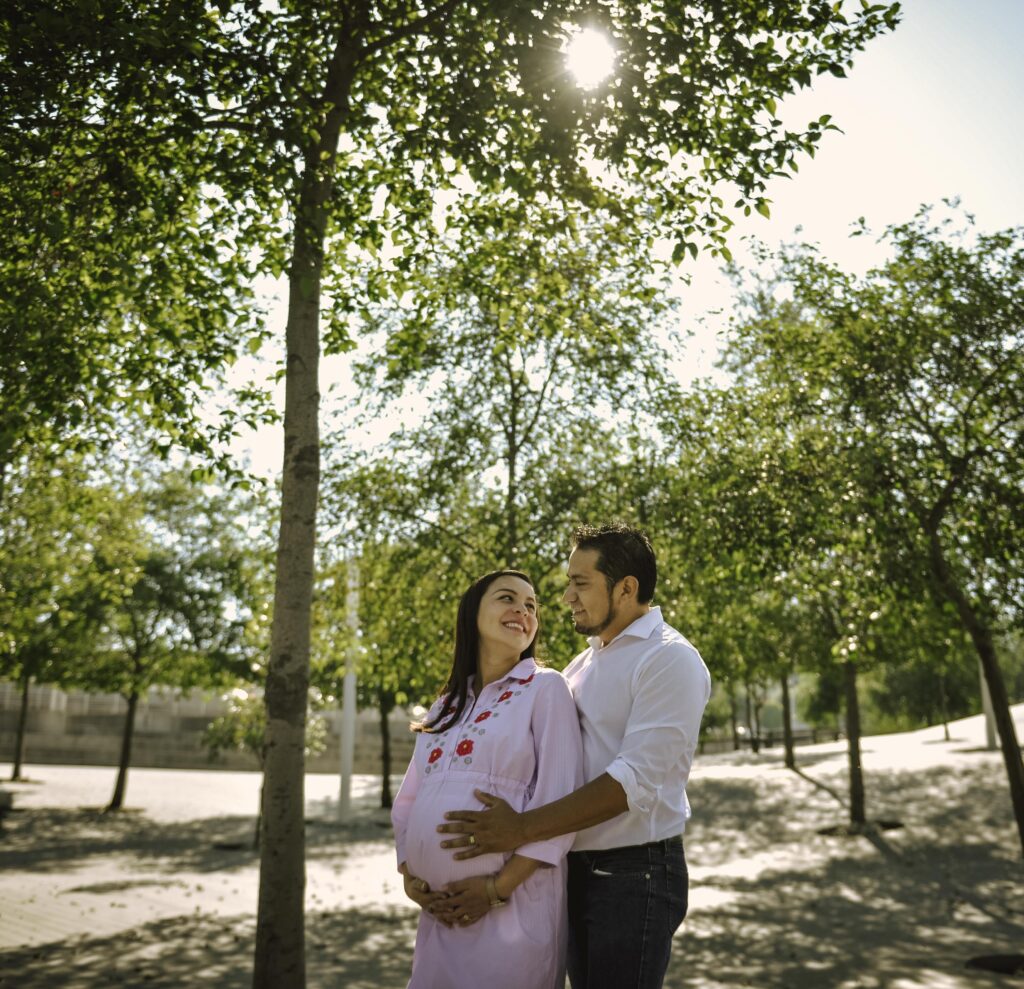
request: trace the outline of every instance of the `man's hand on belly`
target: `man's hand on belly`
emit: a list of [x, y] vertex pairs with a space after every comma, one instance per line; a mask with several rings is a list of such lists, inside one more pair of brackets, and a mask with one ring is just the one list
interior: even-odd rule
[[473, 794], [489, 809], [482, 811], [451, 811], [445, 814], [446, 823], [438, 826], [438, 833], [460, 836], [440, 842], [441, 847], [447, 849], [461, 849], [454, 854], [456, 860], [473, 858], [486, 853], [513, 851], [521, 845], [526, 843], [521, 821], [522, 815], [513, 810], [505, 800], [476, 789]]

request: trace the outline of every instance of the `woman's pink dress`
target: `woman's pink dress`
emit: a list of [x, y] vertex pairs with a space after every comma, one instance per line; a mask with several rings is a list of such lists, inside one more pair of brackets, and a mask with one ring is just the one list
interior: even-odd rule
[[[441, 734], [418, 734], [414, 754], [392, 809], [398, 861], [437, 890], [453, 880], [498, 872], [510, 854], [490, 854], [459, 861], [439, 844], [445, 838], [435, 830], [449, 810], [483, 808], [472, 792], [477, 788], [502, 798], [518, 811], [552, 802], [582, 785], [582, 754], [577, 712], [567, 683], [558, 672], [537, 667], [532, 659], [522, 660], [504, 677], [488, 685], [476, 697], [471, 680], [466, 708], [458, 724]], [[517, 848], [519, 854], [545, 863], [514, 891], [507, 906], [490, 910], [477, 922], [467, 927], [448, 928], [422, 910], [419, 921], [409, 989], [563, 989], [567, 927], [565, 896], [566, 855], [574, 839], [571, 834]]]

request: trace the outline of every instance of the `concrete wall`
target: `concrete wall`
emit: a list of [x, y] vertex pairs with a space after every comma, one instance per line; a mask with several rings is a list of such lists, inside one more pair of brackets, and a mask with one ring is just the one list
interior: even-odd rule
[[[25, 763], [117, 766], [127, 702], [119, 695], [63, 691], [53, 687], [33, 685], [30, 692], [24, 758]], [[133, 767], [257, 769], [256, 758], [241, 752], [224, 753], [211, 761], [200, 740], [205, 727], [227, 708], [220, 698], [155, 687], [138, 704], [132, 747]], [[354, 772], [380, 774], [382, 755], [378, 713], [365, 710], [358, 715], [355, 734]], [[0, 680], [0, 761], [12, 761], [21, 696], [17, 684]], [[408, 728], [409, 714], [399, 710], [390, 717], [392, 773], [402, 775], [412, 751], [413, 740]], [[310, 772], [338, 772], [340, 711], [321, 712], [329, 725], [327, 749], [307, 763]]]

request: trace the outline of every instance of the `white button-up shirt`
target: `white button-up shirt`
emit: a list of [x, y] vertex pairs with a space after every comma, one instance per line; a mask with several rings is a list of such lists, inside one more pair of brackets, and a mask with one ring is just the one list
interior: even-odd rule
[[583, 746], [584, 773], [587, 783], [606, 772], [624, 787], [629, 811], [577, 833], [574, 850], [595, 850], [641, 844], [681, 834], [691, 813], [685, 790], [697, 744], [701, 718], [710, 694], [710, 675], [697, 650], [662, 618], [660, 608], [654, 607], [604, 646], [599, 637], [589, 638], [590, 646], [564, 670], [579, 712]]

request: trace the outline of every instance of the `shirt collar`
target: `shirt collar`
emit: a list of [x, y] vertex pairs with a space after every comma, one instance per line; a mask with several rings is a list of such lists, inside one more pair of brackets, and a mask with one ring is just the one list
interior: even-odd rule
[[593, 652], [598, 652], [609, 647], [623, 637], [631, 637], [641, 639], [649, 638], [663, 623], [660, 606], [654, 606], [646, 613], [634, 621], [609, 642], [607, 646], [603, 645], [599, 635], [587, 638]]

